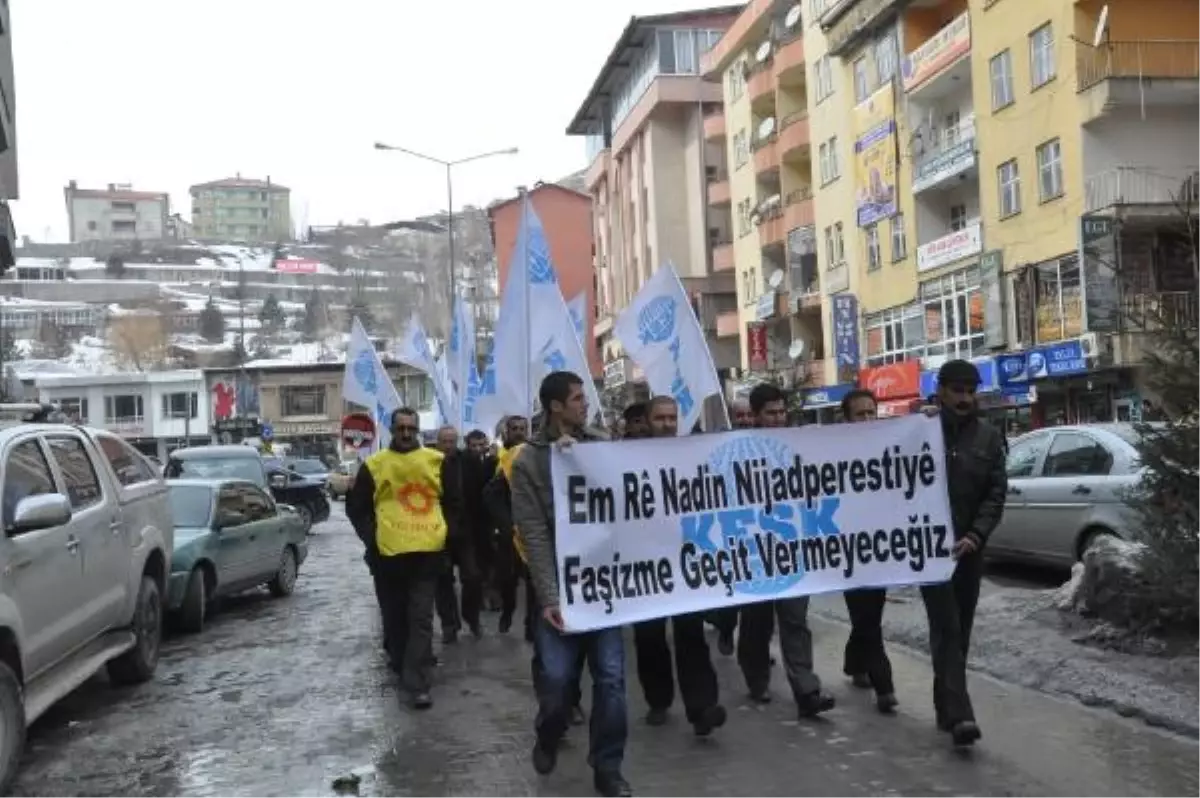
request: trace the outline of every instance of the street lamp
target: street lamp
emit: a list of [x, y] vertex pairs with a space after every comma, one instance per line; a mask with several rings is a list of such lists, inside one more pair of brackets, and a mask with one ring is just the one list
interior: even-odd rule
[[440, 165], [445, 168], [447, 195], [447, 227], [450, 268], [450, 291], [452, 304], [456, 296], [456, 268], [455, 253], [452, 172], [455, 166], [496, 156], [518, 154], [518, 148], [514, 147], [486, 152], [454, 160], [444, 160], [402, 147], [377, 142], [373, 145], [376, 150], [399, 152]]

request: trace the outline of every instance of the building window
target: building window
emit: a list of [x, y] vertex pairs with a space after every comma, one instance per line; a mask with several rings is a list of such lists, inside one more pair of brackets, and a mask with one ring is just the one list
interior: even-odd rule
[[925, 331], [925, 357], [967, 358], [984, 353], [984, 298], [980, 287], [979, 270], [974, 267], [920, 284], [919, 294], [922, 305]]
[[1041, 202], [1045, 202], [1056, 198], [1062, 195], [1064, 191], [1060, 140], [1055, 138], [1039, 146], [1036, 151], [1038, 170], [1039, 194]]
[[747, 60], [743, 57], [734, 63], [730, 69], [728, 75], [730, 103], [734, 103], [741, 99], [744, 93], [746, 85], [746, 76]]
[[198, 396], [196, 392], [181, 392], [162, 395], [162, 418], [171, 419], [198, 418]]
[[840, 221], [834, 224], [834, 241], [836, 249], [836, 254], [837, 258], [836, 263], [840, 264], [845, 261], [845, 251], [843, 229], [843, 225]]
[[950, 231], [955, 232], [965, 229], [968, 223], [966, 206], [962, 204], [958, 204], [950, 206]]
[[832, 268], [838, 263], [834, 243], [833, 226], [826, 226], [824, 229], [824, 237], [826, 256], [826, 260], [827, 268]]
[[326, 391], [324, 386], [286, 386], [280, 388], [280, 400], [281, 412], [284, 417], [307, 416], [326, 416]]
[[88, 400], [84, 397], [69, 397], [56, 400], [56, 403], [61, 411], [71, 422], [87, 424], [89, 419], [88, 412]]
[[1005, 218], [1018, 214], [1021, 210], [1020, 179], [1017, 159], [1012, 159], [998, 166], [997, 173], [1000, 204], [1000, 218]]
[[880, 239], [879, 235], [878, 224], [872, 224], [865, 228], [866, 238], [867, 257], [868, 271], [873, 271], [879, 269], [882, 263]]
[[1053, 30], [1051, 24], [1047, 23], [1030, 34], [1029, 38], [1030, 60], [1030, 72], [1032, 88], [1036, 89], [1052, 80], [1056, 75], [1055, 66]]
[[868, 67], [866, 57], [864, 56], [857, 59], [853, 64], [853, 74], [855, 98], [855, 103], [859, 104], [865, 101], [869, 95], [869, 84], [867, 70]]
[[93, 463], [81, 440], [71, 437], [50, 436], [46, 439], [55, 460], [64, 479], [67, 496], [73, 510], [81, 510], [99, 503], [102, 498], [102, 489]]
[[144, 417], [143, 406], [143, 397], [139, 395], [117, 395], [105, 397], [105, 423], [141, 423]]
[[733, 139], [733, 143], [735, 170], [739, 169], [746, 165], [749, 159], [749, 144], [748, 133], [744, 128], [735, 134]]
[[1083, 333], [1083, 300], [1078, 257], [1072, 255], [1038, 264], [1035, 268], [1035, 307], [1036, 343], [1046, 343], [1078, 336]]
[[890, 219], [891, 244], [892, 262], [899, 262], [906, 258], [907, 254], [907, 246], [904, 225], [904, 217], [902, 213], [898, 213]]
[[867, 366], [877, 366], [895, 363], [922, 356], [924, 349], [924, 321], [919, 302], [867, 315], [863, 320], [867, 341]]
[[894, 29], [890, 31], [879, 39], [874, 48], [874, 56], [877, 79], [877, 85], [882, 86], [887, 83], [891, 82], [897, 70], [898, 60], [898, 53], [897, 40]]
[[136, 222], [132, 220], [113, 220], [111, 224], [113, 233], [115, 234], [119, 233], [132, 234], [136, 232]]
[[91, 232], [97, 231], [97, 222], [94, 220], [89, 220], [87, 224], [87, 229]]
[[832, 65], [829, 55], [823, 55], [815, 63], [813, 69], [813, 82], [816, 88], [816, 97], [818, 104], [834, 93], [834, 87]]
[[739, 239], [749, 235], [753, 228], [750, 217], [753, 209], [753, 202], [749, 197], [739, 201], [737, 205], [738, 213], [738, 235]]
[[1000, 110], [1014, 102], [1014, 92], [1011, 54], [1010, 50], [1006, 49], [990, 59], [990, 72], [992, 107], [993, 112]]
[[836, 179], [841, 175], [837, 155], [837, 141], [835, 136], [819, 145], [819, 172], [822, 185], [828, 184]]

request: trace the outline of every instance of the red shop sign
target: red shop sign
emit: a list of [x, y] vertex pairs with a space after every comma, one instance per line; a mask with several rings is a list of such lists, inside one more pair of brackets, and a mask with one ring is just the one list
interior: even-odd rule
[[748, 369], [753, 370], [766, 370], [768, 363], [767, 327], [760, 323], [752, 323], [747, 325], [747, 341]]
[[918, 361], [912, 360], [887, 365], [861, 369], [859, 379], [860, 386], [872, 392], [877, 400], [881, 401], [919, 396], [920, 392], [920, 366]]

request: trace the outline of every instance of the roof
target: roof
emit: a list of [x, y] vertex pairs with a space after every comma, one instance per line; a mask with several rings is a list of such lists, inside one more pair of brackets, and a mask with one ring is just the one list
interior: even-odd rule
[[243, 178], [239, 176], [191, 185], [190, 190], [209, 188], [237, 188], [268, 189], [274, 191], [291, 191], [286, 187], [270, 181], [250, 178]]
[[[573, 188], [556, 183], [544, 183], [540, 182], [526, 193], [530, 196], [540, 191], [547, 189], [554, 189], [580, 198], [590, 203], [592, 199], [591, 195], [577, 190]], [[519, 201], [521, 198], [521, 194], [510, 198], [493, 202], [488, 208], [489, 216], [497, 209]]]
[[234, 484], [257, 485], [249, 480], [232, 478], [190, 478], [171, 478], [166, 480], [167, 486], [201, 487], [211, 489], [216, 489], [229, 484]]
[[67, 186], [64, 190], [69, 202], [71, 198], [88, 199], [106, 199], [114, 201], [168, 201], [168, 192], [161, 192], [122, 190], [84, 189]]
[[212, 445], [188, 447], [176, 449], [171, 452], [169, 457], [178, 460], [200, 459], [207, 457], [240, 457], [261, 459], [259, 453], [253, 446], [235, 444], [233, 445]]
[[685, 23], [695, 19], [723, 15], [737, 16], [742, 10], [745, 4], [737, 4], [704, 8], [665, 14], [642, 16], [632, 16], [619, 37], [586, 96], [566, 130], [567, 135], [586, 135], [590, 133], [585, 123], [595, 121], [593, 107], [597, 99], [610, 95], [607, 86], [618, 70], [628, 68], [631, 64], [627, 56], [630, 49], [641, 46], [640, 36], [647, 28]]

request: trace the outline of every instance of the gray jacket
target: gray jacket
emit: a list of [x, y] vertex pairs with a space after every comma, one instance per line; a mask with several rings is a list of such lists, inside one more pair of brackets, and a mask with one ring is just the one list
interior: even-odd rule
[[[557, 430], [543, 428], [542, 432], [525, 446], [514, 461], [512, 476], [512, 515], [514, 524], [525, 544], [527, 563], [540, 605], [544, 607], [558, 605], [559, 599], [555, 537], [555, 518], [551, 477], [551, 446], [560, 436]], [[578, 441], [603, 441], [609, 438], [603, 431], [588, 427], [571, 435]]]

